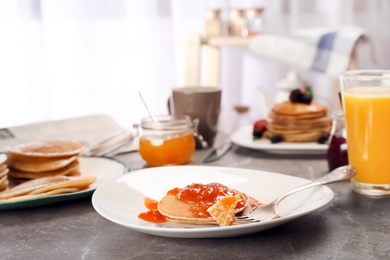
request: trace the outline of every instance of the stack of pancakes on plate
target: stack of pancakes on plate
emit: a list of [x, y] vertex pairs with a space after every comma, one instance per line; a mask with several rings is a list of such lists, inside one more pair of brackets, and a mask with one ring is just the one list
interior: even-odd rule
[[4, 154], [0, 154], [0, 191], [7, 189], [9, 184], [8, 175], [9, 170], [8, 169], [6, 164], [7, 156]]
[[278, 104], [275, 104], [269, 115], [270, 120], [267, 125], [267, 129], [264, 133], [264, 137], [271, 138], [274, 136], [280, 136], [283, 142], [309, 142], [316, 141], [320, 137], [329, 134], [331, 126], [331, 118], [327, 116], [328, 110], [327, 106], [313, 102], [311, 104], [295, 103], [289, 101]]
[[[81, 176], [78, 159], [80, 154], [86, 146], [83, 143], [74, 141], [34, 141], [16, 145], [8, 148], [7, 155], [4, 160], [8, 167], [9, 171], [7, 175], [11, 181], [11, 184], [20, 183], [16, 185], [10, 185], [7, 189], [0, 192], [0, 201], [9, 201], [35, 198], [58, 194], [74, 192], [86, 189], [96, 180], [96, 176]], [[5, 163], [0, 163], [0, 172], [3, 167]]]
[[9, 147], [7, 153], [7, 163], [9, 170], [8, 177], [13, 179], [14, 181], [19, 182], [45, 177], [58, 176], [80, 176], [78, 157], [84, 148], [84, 144], [80, 142], [70, 141], [33, 141], [31, 142], [25, 143]]

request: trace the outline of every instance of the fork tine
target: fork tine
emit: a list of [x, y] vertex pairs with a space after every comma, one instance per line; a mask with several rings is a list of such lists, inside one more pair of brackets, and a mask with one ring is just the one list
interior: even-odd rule
[[252, 218], [247, 215], [243, 215], [241, 216], [235, 216], [236, 219], [242, 219], [242, 220], [246, 219], [250, 219]]
[[238, 224], [246, 224], [255, 223], [262, 222], [259, 220], [251, 218], [246, 218], [248, 219], [236, 219], [235, 223]]

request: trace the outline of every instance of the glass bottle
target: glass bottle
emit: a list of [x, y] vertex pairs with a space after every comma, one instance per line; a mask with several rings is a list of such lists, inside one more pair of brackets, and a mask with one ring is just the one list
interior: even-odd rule
[[155, 122], [150, 117], [144, 118], [141, 122], [140, 140], [139, 147], [139, 152], [142, 158], [146, 161], [149, 166], [176, 165], [185, 164], [189, 162], [195, 151], [195, 143], [193, 123], [189, 116], [179, 115], [165, 115], [161, 116], [155, 116]]
[[230, 36], [248, 36], [244, 14], [244, 10], [235, 8], [231, 9], [230, 10], [229, 15], [228, 28], [228, 32]]
[[343, 111], [334, 111], [332, 114], [332, 127], [328, 141], [328, 145], [327, 158], [329, 170], [330, 171], [336, 168], [344, 165], [348, 165], [347, 137], [346, 132], [345, 124], [344, 115]]
[[205, 17], [203, 29], [203, 37], [208, 38], [222, 35], [222, 23], [220, 17], [220, 10], [216, 9], [206, 9], [205, 12]]
[[247, 8], [245, 12], [245, 16], [247, 32], [248, 36], [252, 36], [261, 33], [261, 32], [263, 28], [263, 17], [262, 17], [264, 9], [262, 8]]

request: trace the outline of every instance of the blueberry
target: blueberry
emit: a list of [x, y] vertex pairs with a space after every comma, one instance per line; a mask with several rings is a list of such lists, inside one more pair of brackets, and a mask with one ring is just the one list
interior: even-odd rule
[[329, 135], [322, 135], [324, 136], [320, 136], [317, 140], [317, 143], [322, 144], [324, 144], [328, 141]]
[[257, 138], [261, 138], [263, 134], [263, 131], [255, 129], [253, 131], [253, 137]]
[[272, 136], [270, 139], [271, 143], [277, 143], [282, 141], [282, 137], [278, 135], [274, 135], [276, 136]]

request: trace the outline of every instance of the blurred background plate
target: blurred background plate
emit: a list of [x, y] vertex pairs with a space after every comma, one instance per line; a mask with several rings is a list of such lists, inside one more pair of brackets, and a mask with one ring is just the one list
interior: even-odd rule
[[252, 149], [261, 150], [274, 153], [280, 153], [287, 154], [285, 153], [298, 154], [296, 153], [304, 154], [308, 153], [313, 154], [313, 153], [320, 154], [326, 154], [328, 148], [327, 144], [321, 144], [314, 142], [291, 143], [286, 142], [282, 142], [273, 144], [267, 139], [253, 140], [252, 132], [253, 126], [247, 126], [239, 129], [231, 135], [231, 141], [240, 146]]
[[32, 199], [18, 200], [20, 201], [0, 202], [0, 210], [23, 208], [39, 206], [71, 200], [89, 196], [94, 192], [96, 188], [109, 179], [114, 178], [121, 175], [127, 171], [127, 166], [123, 163], [115, 159], [107, 157], [79, 157], [80, 167], [80, 171], [82, 175], [92, 175], [97, 177], [96, 181], [92, 184], [91, 184], [89, 188], [85, 190], [71, 193], [55, 195]]

